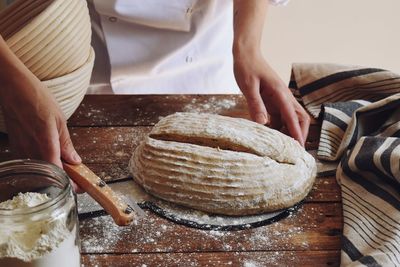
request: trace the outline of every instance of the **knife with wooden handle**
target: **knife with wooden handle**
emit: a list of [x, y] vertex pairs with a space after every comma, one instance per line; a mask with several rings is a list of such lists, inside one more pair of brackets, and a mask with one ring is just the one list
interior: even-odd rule
[[64, 169], [71, 179], [80, 187], [85, 191], [104, 208], [104, 209], [113, 219], [117, 225], [122, 226], [127, 226], [133, 221], [134, 217], [134, 209], [123, 201], [123, 199], [118, 195], [100, 178], [95, 174], [86, 166], [84, 164], [74, 165], [63, 163]]

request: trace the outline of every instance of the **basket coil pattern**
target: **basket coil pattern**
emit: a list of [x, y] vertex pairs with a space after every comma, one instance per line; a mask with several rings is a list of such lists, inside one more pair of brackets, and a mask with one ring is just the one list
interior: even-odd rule
[[[85, 0], [18, 0], [0, 12], [0, 33], [9, 47], [33, 74], [38, 77], [53, 95], [59, 104], [66, 118], [70, 117], [79, 105], [83, 98], [89, 85], [95, 57], [91, 44], [91, 26], [88, 8]], [[4, 118], [0, 112], [0, 131], [5, 131]]]

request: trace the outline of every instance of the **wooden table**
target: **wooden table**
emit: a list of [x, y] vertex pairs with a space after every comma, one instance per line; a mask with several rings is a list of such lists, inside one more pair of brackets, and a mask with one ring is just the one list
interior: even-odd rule
[[[147, 211], [148, 216], [138, 225], [120, 228], [114, 225], [109, 215], [80, 221], [80, 233], [82, 248], [82, 261], [84, 266], [238, 266], [252, 267], [257, 266], [338, 266], [340, 261], [340, 239], [342, 228], [342, 213], [340, 191], [334, 177], [318, 177], [314, 188], [301, 207], [288, 217], [270, 225], [252, 229], [226, 232], [199, 230], [176, 224]], [[69, 127], [72, 139], [84, 162], [106, 181], [128, 177], [127, 163], [133, 150], [156, 122], [162, 117], [178, 111], [192, 111], [216, 113], [231, 116], [249, 118], [244, 98], [240, 96], [86, 96], [82, 104], [69, 121]], [[307, 149], [316, 149], [319, 131], [318, 125], [311, 125]], [[12, 159], [5, 135], [0, 137], [0, 160]]]

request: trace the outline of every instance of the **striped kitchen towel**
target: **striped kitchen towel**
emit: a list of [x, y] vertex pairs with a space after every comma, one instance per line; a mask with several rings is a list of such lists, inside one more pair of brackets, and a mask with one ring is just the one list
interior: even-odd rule
[[319, 117], [322, 121], [320, 141], [318, 149], [318, 158], [330, 161], [340, 160], [336, 176], [342, 192], [343, 214], [344, 221], [342, 243], [341, 266], [400, 266], [400, 76], [389, 71], [380, 69], [328, 64], [293, 64], [291, 87], [295, 94], [306, 108], [315, 118]]

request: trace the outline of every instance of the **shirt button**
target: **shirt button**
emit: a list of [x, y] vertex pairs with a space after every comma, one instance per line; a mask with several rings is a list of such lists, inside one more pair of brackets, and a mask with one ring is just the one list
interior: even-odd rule
[[192, 7], [188, 7], [186, 11], [186, 14], [192, 14], [193, 12], [193, 8]]
[[186, 58], [186, 62], [189, 63], [190, 63], [194, 60], [193, 59], [191, 56], [187, 56]]
[[116, 22], [117, 20], [117, 18], [115, 17], [109, 17], [109, 21], [112, 22]]

